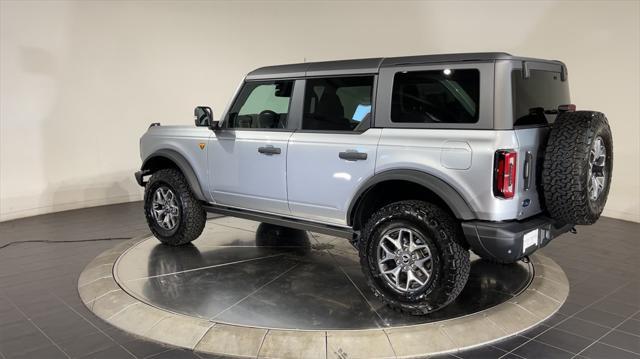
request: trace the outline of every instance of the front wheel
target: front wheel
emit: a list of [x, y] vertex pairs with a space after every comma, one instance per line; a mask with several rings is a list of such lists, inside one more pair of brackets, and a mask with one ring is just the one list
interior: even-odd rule
[[150, 229], [156, 238], [165, 244], [175, 246], [184, 245], [196, 239], [203, 231], [206, 220], [206, 213], [202, 206], [193, 194], [184, 176], [177, 169], [163, 169], [154, 173], [146, 186], [144, 199], [145, 215]]
[[460, 294], [468, 279], [470, 268], [469, 252], [461, 245], [462, 232], [455, 220], [447, 212], [432, 204], [420, 201], [402, 201], [390, 204], [377, 211], [365, 225], [359, 245], [361, 267], [374, 294], [392, 308], [415, 315], [427, 314], [438, 310], [449, 304]]

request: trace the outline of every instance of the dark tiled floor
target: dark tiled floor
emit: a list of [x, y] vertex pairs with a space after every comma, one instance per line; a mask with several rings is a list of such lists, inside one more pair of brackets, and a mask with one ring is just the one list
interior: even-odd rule
[[[637, 258], [640, 252], [637, 239], [640, 225], [603, 217], [595, 226], [578, 228], [579, 235], [568, 234], [553, 242], [542, 251], [561, 265], [570, 279], [571, 291], [567, 302], [558, 313], [540, 326], [520, 335], [490, 346], [446, 356], [453, 358], [640, 358], [640, 275]], [[76, 281], [82, 269], [92, 258], [121, 240], [69, 243], [28, 243], [12, 245], [0, 250], [0, 358], [211, 358], [206, 355], [169, 347], [141, 340], [110, 326], [91, 314], [82, 304], [77, 294]], [[64, 212], [0, 223], [0, 246], [12, 241], [39, 240], [57, 241], [112, 237], [132, 237], [147, 233], [140, 202]]]

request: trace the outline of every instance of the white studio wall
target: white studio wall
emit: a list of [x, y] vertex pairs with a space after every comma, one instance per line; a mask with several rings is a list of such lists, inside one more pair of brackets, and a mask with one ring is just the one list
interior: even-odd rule
[[609, 118], [614, 136], [616, 162], [610, 196], [605, 215], [640, 222], [640, 26], [640, 1], [581, 1], [356, 2], [316, 2], [92, 1], [2, 1], [0, 10], [0, 221], [74, 208], [142, 199], [142, 191], [133, 180], [133, 172], [139, 168], [138, 139], [152, 121], [164, 124], [191, 124], [194, 105], [210, 105], [219, 116], [244, 74], [257, 67], [285, 63], [369, 57], [458, 52], [506, 51], [518, 55], [563, 60], [568, 66], [573, 101], [579, 108], [603, 110]]

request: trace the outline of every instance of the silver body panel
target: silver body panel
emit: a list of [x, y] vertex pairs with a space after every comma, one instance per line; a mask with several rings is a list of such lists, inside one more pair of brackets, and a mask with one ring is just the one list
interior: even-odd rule
[[[455, 189], [467, 202], [479, 219], [494, 221], [523, 218], [539, 213], [539, 207], [530, 205], [521, 210], [522, 192], [518, 191], [515, 197], [507, 200], [495, 197], [493, 193], [493, 179], [494, 157], [496, 149], [510, 149], [519, 150], [518, 138], [515, 131], [457, 130], [416, 129], [409, 131], [404, 129], [384, 129], [379, 143], [376, 169], [376, 173], [396, 169], [413, 169], [433, 175], [443, 180]], [[522, 168], [520, 162], [523, 157], [518, 150], [518, 168]], [[536, 197], [532, 202], [538, 203], [537, 195], [528, 197]], [[528, 132], [520, 136], [526, 138]], [[520, 186], [522, 181], [516, 181]]]
[[207, 161], [208, 153], [206, 148], [200, 149], [199, 143], [206, 143], [213, 134], [211, 130], [205, 127], [185, 126], [152, 126], [147, 131], [140, 139], [140, 151], [141, 159], [144, 161], [158, 151], [165, 149], [172, 150], [180, 154], [186, 159], [193, 169], [208, 201], [214, 200], [209, 193], [209, 186], [208, 165]]
[[[214, 131], [189, 127], [154, 127], [142, 139], [143, 159], [159, 149], [168, 148], [184, 154], [188, 158], [210, 202], [232, 207], [285, 215], [333, 225], [346, 225], [347, 210], [360, 186], [377, 173], [399, 169], [417, 170], [441, 178], [462, 195], [479, 219], [494, 221], [527, 218], [542, 211], [535, 186], [526, 191], [519, 175], [516, 185], [518, 190], [514, 198], [506, 200], [495, 197], [492, 190], [494, 153], [498, 149], [513, 149], [518, 151], [518, 168], [523, 168], [526, 151], [535, 153], [546, 130], [541, 128], [498, 131], [474, 130], [390, 129], [370, 129], [361, 135], [347, 134], [296, 133], [283, 131]], [[338, 158], [338, 152], [352, 150], [368, 153], [366, 161], [349, 161]], [[257, 147], [271, 145], [282, 148], [281, 155], [266, 155], [258, 153]], [[200, 150], [199, 143], [207, 142], [206, 150]], [[522, 207], [525, 199], [531, 201], [527, 207]]]
[[[361, 134], [346, 133], [342, 134], [310, 133], [300, 132], [294, 133], [289, 142], [289, 154], [287, 160], [287, 181], [289, 204], [292, 213], [298, 217], [340, 225], [346, 225], [346, 215], [349, 205], [357, 190], [365, 181], [374, 175], [375, 169], [377, 147], [382, 130], [373, 128]], [[339, 158], [339, 153], [345, 151], [355, 151], [367, 154], [367, 160], [351, 161]]]
[[[208, 164], [210, 169], [216, 169], [209, 172], [209, 187], [213, 200], [217, 203], [235, 207], [280, 214], [290, 214], [287, 199], [287, 183], [286, 172], [288, 152], [288, 141], [292, 132], [279, 131], [221, 130], [216, 132], [209, 138], [208, 155]], [[281, 154], [264, 154], [258, 152], [258, 148], [269, 146], [280, 149]]]

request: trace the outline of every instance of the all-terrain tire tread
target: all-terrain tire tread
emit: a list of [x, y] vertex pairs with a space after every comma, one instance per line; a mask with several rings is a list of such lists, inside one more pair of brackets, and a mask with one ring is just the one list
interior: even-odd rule
[[[368, 284], [375, 296], [392, 309], [405, 313], [415, 315], [422, 315], [433, 312], [444, 307], [452, 302], [463, 290], [467, 282], [470, 270], [470, 258], [469, 251], [464, 248], [462, 231], [458, 223], [442, 209], [430, 203], [414, 200], [408, 200], [390, 204], [377, 211], [367, 222], [363, 229], [359, 247], [360, 260], [363, 271], [368, 278]], [[397, 300], [381, 292], [374, 283], [370, 273], [367, 269], [369, 259], [367, 253], [367, 246], [371, 236], [378, 224], [393, 219], [406, 219], [422, 221], [425, 225], [433, 229], [440, 234], [435, 240], [439, 244], [443, 262], [450, 264], [443, 267], [441, 287], [438, 296], [430, 298], [418, 298], [415, 302], [411, 303]]]
[[179, 227], [175, 234], [169, 237], [165, 237], [155, 229], [153, 223], [154, 219], [149, 215], [149, 211], [145, 208], [146, 217], [149, 227], [154, 235], [163, 243], [174, 246], [184, 245], [191, 242], [199, 237], [205, 227], [206, 219], [206, 212], [199, 201], [194, 195], [188, 183], [182, 173], [176, 169], [170, 168], [159, 170], [152, 175], [145, 188], [145, 207], [153, 194], [151, 190], [155, 182], [163, 182], [168, 184], [174, 188], [180, 198], [182, 210]]
[[[599, 127], [604, 127], [604, 133], [610, 140], [611, 136], [607, 119], [602, 113], [589, 111], [565, 112], [559, 115], [552, 127], [547, 143], [542, 172], [542, 185], [545, 205], [550, 215], [557, 220], [574, 224], [593, 224], [599, 217], [602, 209], [594, 211], [590, 206], [586, 182], [590, 149], [595, 138], [594, 133]], [[610, 172], [608, 182], [602, 195], [606, 199], [611, 179]]]

